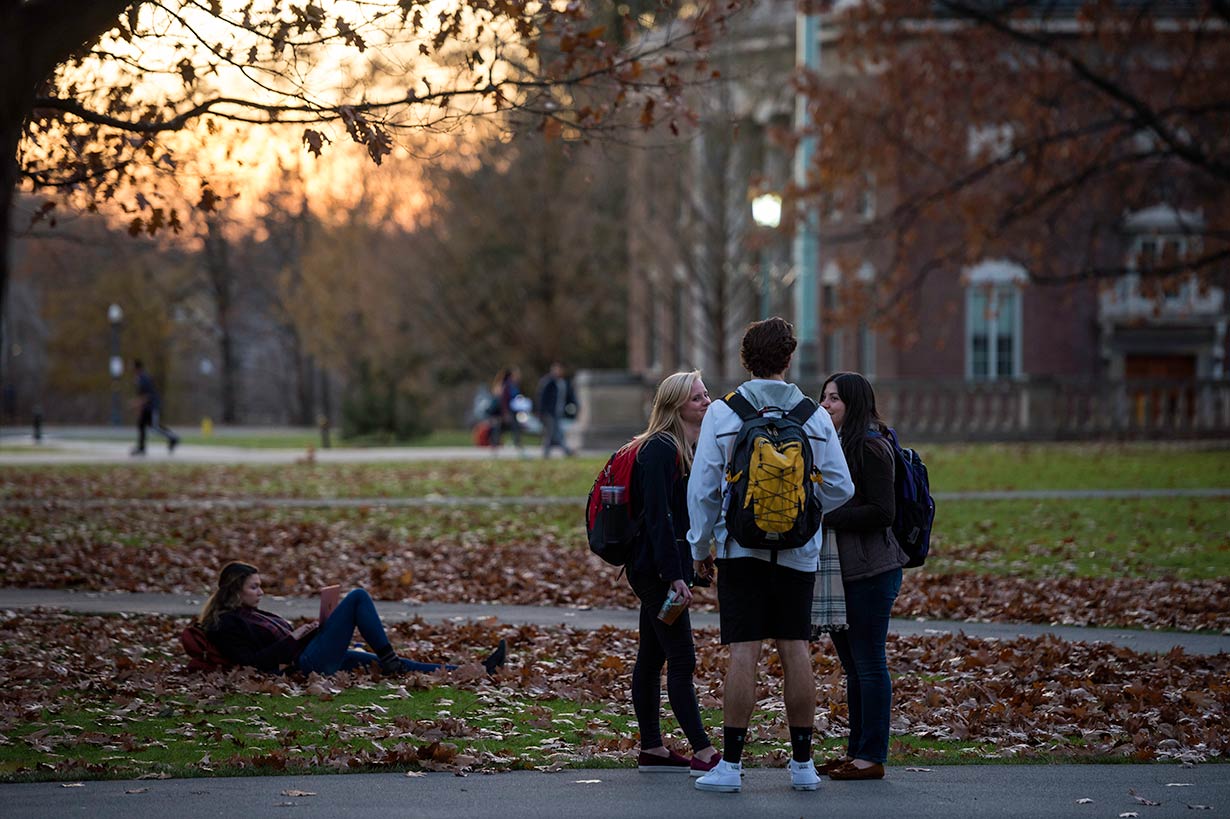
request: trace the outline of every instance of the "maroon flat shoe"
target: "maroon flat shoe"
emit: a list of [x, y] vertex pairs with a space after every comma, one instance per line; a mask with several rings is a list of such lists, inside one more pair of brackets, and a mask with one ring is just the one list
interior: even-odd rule
[[830, 771], [828, 775], [831, 780], [841, 781], [850, 780], [870, 780], [883, 779], [885, 774], [884, 766], [877, 763], [865, 768], [858, 768], [851, 763], [847, 763]]
[[849, 763], [850, 759], [846, 757], [839, 757], [830, 759], [817, 766], [817, 772], [822, 775], [827, 775], [828, 773]]

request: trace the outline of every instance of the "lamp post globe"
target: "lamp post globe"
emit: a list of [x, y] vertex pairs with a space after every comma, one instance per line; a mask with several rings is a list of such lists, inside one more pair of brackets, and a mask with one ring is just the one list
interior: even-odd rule
[[120, 331], [123, 318], [123, 310], [117, 303], [111, 303], [107, 310], [107, 316], [110, 327], [110, 355], [108, 368], [111, 379], [111, 425], [120, 427], [121, 421], [119, 380], [123, 374], [123, 363], [120, 353]]
[[[780, 225], [782, 205], [781, 197], [774, 193], [764, 193], [753, 198], [751, 203], [753, 220], [763, 230], [774, 230]], [[766, 258], [766, 253], [763, 248], [760, 252], [760, 266], [761, 284], [760, 309], [761, 319], [768, 318], [772, 307], [770, 265]]]

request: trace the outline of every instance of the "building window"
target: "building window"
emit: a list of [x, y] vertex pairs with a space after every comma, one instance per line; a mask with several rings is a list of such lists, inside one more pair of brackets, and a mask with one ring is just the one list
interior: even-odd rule
[[875, 377], [876, 342], [874, 330], [864, 321], [859, 327], [859, 371], [870, 380]]
[[1022, 286], [1028, 277], [1024, 268], [1008, 260], [986, 260], [963, 272], [966, 285], [966, 377], [977, 380], [990, 380], [1022, 377], [1023, 373], [1021, 362], [1022, 346]]
[[[841, 338], [839, 333], [833, 330], [827, 330], [823, 335], [823, 367], [825, 372], [830, 374], [839, 371], [841, 356]], [[837, 308], [837, 289], [834, 283], [826, 283], [821, 286], [822, 327], [828, 327], [832, 324]]]
[[1018, 377], [1020, 373], [1019, 360], [1021, 336], [1021, 301], [1019, 288], [1015, 285], [972, 285], [967, 292], [967, 376], [976, 380], [989, 380]]

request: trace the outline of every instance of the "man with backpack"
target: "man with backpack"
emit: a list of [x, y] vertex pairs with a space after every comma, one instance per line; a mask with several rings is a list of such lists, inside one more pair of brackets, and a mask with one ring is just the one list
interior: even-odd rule
[[752, 377], [734, 392], [710, 406], [703, 421], [688, 485], [689, 542], [698, 575], [709, 576], [716, 565], [722, 643], [730, 648], [730, 659], [724, 686], [723, 760], [695, 783], [698, 790], [740, 792], [741, 757], [755, 700], [755, 677], [765, 640], [774, 639], [783, 670], [785, 705], [791, 740], [790, 785], [797, 790], [817, 790], [820, 781], [811, 756], [816, 693], [809, 646], [813, 584], [822, 542], [820, 515], [844, 504], [855, 491], [832, 419], [784, 377], [797, 344], [791, 325], [779, 316], [750, 324], [741, 342], [741, 361]]

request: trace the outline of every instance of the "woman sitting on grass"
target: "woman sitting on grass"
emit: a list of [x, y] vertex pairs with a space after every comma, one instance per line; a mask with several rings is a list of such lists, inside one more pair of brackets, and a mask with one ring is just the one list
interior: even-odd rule
[[[199, 622], [211, 641], [224, 656], [233, 663], [275, 673], [287, 670], [328, 675], [377, 663], [384, 674], [393, 675], [409, 672], [432, 672], [442, 668], [452, 670], [457, 666], [417, 662], [399, 657], [393, 649], [369, 594], [364, 589], [355, 589], [345, 596], [323, 624], [315, 621], [293, 628], [283, 617], [258, 609], [263, 593], [260, 575], [254, 566], [240, 562], [229, 562], [220, 572], [217, 587], [203, 608]], [[498, 646], [482, 663], [490, 675], [505, 663], [506, 645], [502, 639]], [[356, 627], [374, 654], [349, 648]]]

